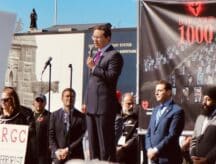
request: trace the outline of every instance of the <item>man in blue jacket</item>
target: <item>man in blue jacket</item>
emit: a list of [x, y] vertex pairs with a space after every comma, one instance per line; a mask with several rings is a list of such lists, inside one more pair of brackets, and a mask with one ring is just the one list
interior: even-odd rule
[[179, 145], [179, 137], [181, 134], [184, 127], [184, 112], [181, 107], [176, 104], [172, 99], [172, 88], [171, 84], [166, 81], [162, 80], [157, 83], [155, 90], [155, 95], [156, 99], [160, 104], [154, 108], [149, 125], [146, 136], [146, 144], [147, 156], [149, 160], [151, 160], [151, 164], [181, 164], [182, 160], [181, 149]]

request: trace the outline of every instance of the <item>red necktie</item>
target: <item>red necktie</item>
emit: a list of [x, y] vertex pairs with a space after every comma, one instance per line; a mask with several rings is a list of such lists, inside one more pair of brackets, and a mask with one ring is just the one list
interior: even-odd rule
[[94, 60], [95, 64], [97, 64], [101, 56], [101, 51], [97, 51], [96, 56], [95, 54]]

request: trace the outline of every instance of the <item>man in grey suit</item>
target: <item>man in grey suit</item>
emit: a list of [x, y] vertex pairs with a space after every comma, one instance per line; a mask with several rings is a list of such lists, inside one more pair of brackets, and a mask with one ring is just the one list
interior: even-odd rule
[[198, 117], [195, 124], [194, 133], [192, 137], [191, 145], [190, 149], [191, 157], [193, 161], [194, 164], [215, 164], [216, 162], [216, 86], [211, 86], [204, 90], [203, 94], [202, 109], [201, 113]]
[[94, 27], [93, 32], [92, 38], [94, 45], [94, 47], [98, 49], [98, 51], [93, 57], [89, 56], [86, 62], [87, 66], [90, 70], [90, 75], [88, 84], [86, 92], [85, 102], [85, 106], [87, 111], [87, 127], [89, 138], [90, 159], [96, 159], [108, 161], [115, 161], [115, 139], [114, 124], [117, 108], [121, 108], [116, 97], [116, 90], [117, 82], [122, 70], [123, 64], [123, 59], [119, 52], [118, 53], [110, 43], [111, 39], [111, 25], [109, 24], [97, 25], [99, 26]]
[[151, 159], [151, 164], [181, 164], [182, 160], [181, 149], [179, 145], [179, 137], [181, 134], [184, 127], [184, 112], [182, 108], [175, 103], [172, 99], [172, 85], [166, 81], [162, 80], [157, 83], [155, 90], [155, 95], [156, 99], [160, 104], [154, 108], [149, 125], [146, 136], [145, 145], [147, 152], [147, 156], [150, 161]]
[[84, 159], [84, 155], [82, 143], [82, 140], [85, 133], [86, 128], [85, 115], [76, 109], [75, 110], [74, 105], [75, 97], [76, 95], [74, 90], [70, 88], [65, 88], [62, 93], [62, 97], [63, 107], [56, 111], [52, 113], [50, 117], [49, 138], [49, 143], [51, 151], [51, 155], [53, 163], [56, 164], [63, 164], [67, 161], [71, 159]]

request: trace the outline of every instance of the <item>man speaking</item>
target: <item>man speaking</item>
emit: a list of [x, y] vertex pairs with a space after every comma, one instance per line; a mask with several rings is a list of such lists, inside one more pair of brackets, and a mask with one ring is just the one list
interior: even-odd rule
[[110, 43], [111, 39], [111, 25], [109, 24], [99, 25], [95, 27], [94, 26], [92, 38], [94, 45], [98, 50], [96, 54], [87, 58], [86, 64], [90, 71], [90, 75], [86, 93], [84, 109], [86, 106], [87, 114], [87, 127], [89, 138], [90, 159], [96, 159], [115, 162], [115, 143], [114, 122], [117, 109], [120, 107], [117, 100], [116, 95], [116, 90], [117, 82], [122, 70], [123, 64], [123, 59], [120, 53], [116, 51]]

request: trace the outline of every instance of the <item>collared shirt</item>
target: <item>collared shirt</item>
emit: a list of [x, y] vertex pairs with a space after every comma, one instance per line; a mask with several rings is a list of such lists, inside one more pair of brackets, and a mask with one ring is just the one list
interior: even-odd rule
[[71, 111], [73, 111], [73, 109], [69, 109], [71, 110], [68, 112], [66, 112], [63, 108], [64, 114], [64, 121], [63, 119], [65, 127], [65, 131], [68, 132], [69, 131], [70, 123], [70, 117]]
[[98, 49], [98, 51], [102, 51], [101, 52], [100, 56], [103, 56], [105, 51], [112, 45], [110, 43], [108, 44], [104, 47], [100, 49]]
[[159, 105], [162, 106], [161, 113], [162, 116], [163, 114], [168, 107], [169, 105], [172, 101], [172, 99], [170, 99], [166, 101], [162, 104]]
[[[110, 43], [108, 44], [104, 47], [100, 49], [97, 50], [102, 52], [100, 54], [100, 57], [103, 56], [104, 56], [104, 52], [112, 45]], [[92, 72], [94, 72], [96, 66], [95, 65], [92, 69]]]

